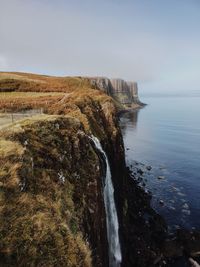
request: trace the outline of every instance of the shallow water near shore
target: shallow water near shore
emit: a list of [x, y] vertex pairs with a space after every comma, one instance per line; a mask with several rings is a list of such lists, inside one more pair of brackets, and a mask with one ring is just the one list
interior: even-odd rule
[[126, 152], [126, 160], [128, 165], [132, 170], [138, 180], [139, 184], [152, 193], [152, 205], [166, 220], [169, 226], [169, 230], [174, 230], [180, 227], [184, 227], [190, 229], [200, 229], [200, 97], [147, 97], [140, 100], [148, 104], [145, 108], [122, 114], [120, 118], [120, 125], [122, 130]]

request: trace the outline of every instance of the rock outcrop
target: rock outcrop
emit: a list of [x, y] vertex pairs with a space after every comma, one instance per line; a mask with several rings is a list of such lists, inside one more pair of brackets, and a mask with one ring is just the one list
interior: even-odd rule
[[127, 82], [121, 79], [109, 79], [105, 77], [92, 77], [94, 78], [90, 78], [92, 85], [102, 90], [112, 97], [125, 108], [138, 108], [143, 106], [144, 104], [140, 102], [138, 94], [138, 86], [136, 82]]

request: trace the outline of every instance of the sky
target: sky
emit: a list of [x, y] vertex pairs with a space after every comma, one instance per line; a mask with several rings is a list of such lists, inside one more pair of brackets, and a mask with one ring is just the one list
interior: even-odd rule
[[131, 81], [137, 81], [142, 93], [154, 92], [163, 94], [173, 92], [200, 92], [200, 0], [55, 0], [0, 0], [0, 71], [20, 71], [62, 76], [104, 76], [112, 78], [121, 78]]

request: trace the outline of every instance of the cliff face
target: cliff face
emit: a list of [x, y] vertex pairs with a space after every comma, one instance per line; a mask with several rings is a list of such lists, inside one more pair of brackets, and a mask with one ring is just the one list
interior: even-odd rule
[[[40, 77], [22, 75], [27, 84], [20, 84], [18, 73], [18, 80], [12, 79], [7, 82], [4, 77], [3, 86], [12, 82], [12, 92], [2, 93], [0, 100], [0, 109], [13, 112], [42, 107], [46, 115], [38, 115], [26, 120], [22, 120], [12, 124], [0, 131], [0, 235], [1, 239], [0, 250], [0, 266], [59, 266], [104, 267], [108, 266], [108, 254], [105, 209], [103, 199], [102, 162], [89, 137], [92, 134], [98, 137], [112, 162], [116, 167], [116, 172], [119, 172], [119, 166], [124, 166], [124, 153], [120, 130], [117, 121], [115, 104], [111, 98], [99, 90], [92, 89], [89, 81], [79, 78], [64, 78], [53, 80], [42, 76], [41, 88], [47, 89], [57, 93], [40, 93]], [[24, 93], [18, 93], [20, 89]]]
[[95, 78], [90, 78], [92, 85], [98, 87], [112, 97], [125, 108], [135, 108], [143, 106], [143, 105], [140, 101], [138, 95], [138, 87], [136, 82], [127, 82], [121, 79], [110, 79], [102, 77], [93, 77]]
[[[0, 74], [0, 90], [4, 92], [0, 96], [0, 110], [13, 112], [39, 108], [43, 108], [44, 114], [14, 123], [0, 131], [0, 265], [5, 266], [53, 266], [108, 267], [108, 244], [107, 239], [105, 209], [103, 199], [103, 186], [102, 179], [104, 170], [102, 160], [88, 137], [93, 134], [100, 140], [109, 160], [114, 188], [114, 194], [119, 220], [119, 230], [122, 252], [122, 267], [137, 266], [143, 267], [152, 266], [154, 261], [161, 256], [159, 247], [161, 243], [162, 236], [165, 232], [165, 225], [158, 227], [160, 219], [150, 208], [149, 197], [136, 185], [126, 169], [125, 162], [123, 140], [118, 123], [116, 102], [120, 108], [128, 104], [119, 103], [120, 94], [129, 101], [137, 102], [137, 90], [136, 85], [127, 83], [121, 80], [113, 81], [106, 79], [99, 78], [91, 84], [91, 80], [80, 78], [61, 78], [27, 74]], [[110, 96], [115, 97], [115, 101]]]

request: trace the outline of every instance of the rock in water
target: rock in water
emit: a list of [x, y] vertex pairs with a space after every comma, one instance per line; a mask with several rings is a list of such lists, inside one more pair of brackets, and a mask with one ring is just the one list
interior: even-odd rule
[[160, 199], [159, 204], [163, 206], [164, 205], [164, 201], [162, 199], [161, 201]]
[[152, 168], [151, 166], [146, 166], [146, 168], [149, 172]]
[[158, 179], [161, 180], [165, 179], [165, 176], [158, 176]]

